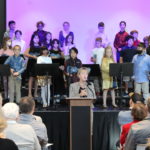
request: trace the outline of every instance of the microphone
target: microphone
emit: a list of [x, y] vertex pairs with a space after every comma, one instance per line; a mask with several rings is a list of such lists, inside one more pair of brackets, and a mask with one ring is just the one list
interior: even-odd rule
[[94, 93], [93, 90], [88, 86], [92, 85], [91, 82], [90, 82], [87, 80], [86, 79], [88, 89], [91, 91], [93, 99], [94, 97]]
[[92, 84], [87, 80], [86, 79], [87, 85], [88, 86]]

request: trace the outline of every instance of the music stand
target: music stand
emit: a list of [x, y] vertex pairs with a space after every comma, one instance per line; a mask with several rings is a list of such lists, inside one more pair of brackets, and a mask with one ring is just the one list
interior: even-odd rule
[[0, 64], [4, 64], [7, 59], [9, 56], [0, 56]]
[[[35, 75], [38, 76], [52, 76], [53, 77], [58, 75], [59, 73], [59, 64], [35, 64]], [[49, 89], [48, 88], [48, 84], [47, 87], [47, 93]], [[53, 95], [54, 93], [54, 85], [53, 87]], [[48, 94], [47, 96], [47, 104], [48, 102]]]
[[10, 76], [10, 66], [8, 65], [4, 65], [0, 64], [0, 76]]
[[95, 64], [83, 64], [82, 67], [85, 67], [90, 69], [89, 76], [93, 76], [92, 77], [96, 76], [100, 76], [101, 75], [100, 66], [101, 65]]
[[110, 76], [115, 77], [120, 77], [121, 81], [121, 88], [120, 86], [121, 92], [121, 105], [122, 103], [122, 89], [123, 77], [126, 76], [132, 76], [133, 74], [133, 68], [134, 64], [132, 63], [119, 63], [121, 64], [117, 63], [111, 63], [109, 69], [110, 67], [109, 72]]
[[57, 59], [52, 59], [52, 63], [56, 63], [60, 65], [58, 66], [64, 65], [65, 59], [63, 58], [55, 58]]

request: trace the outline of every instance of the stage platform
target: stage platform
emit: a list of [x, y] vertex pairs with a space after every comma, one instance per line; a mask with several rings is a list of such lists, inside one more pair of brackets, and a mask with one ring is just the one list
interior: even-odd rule
[[[111, 107], [107, 109], [100, 109], [99, 107], [95, 107], [94, 109], [94, 113], [93, 132], [93, 150], [116, 150], [116, 143], [119, 138], [120, 132], [120, 128], [117, 121], [117, 117], [120, 110], [118, 107], [118, 109], [114, 109]], [[66, 105], [66, 107], [56, 108], [51, 108], [48, 110], [44, 110], [36, 111], [35, 114], [41, 116], [43, 120], [46, 125], [48, 132], [49, 141], [50, 143], [54, 143], [52, 150], [69, 150], [69, 109]]]

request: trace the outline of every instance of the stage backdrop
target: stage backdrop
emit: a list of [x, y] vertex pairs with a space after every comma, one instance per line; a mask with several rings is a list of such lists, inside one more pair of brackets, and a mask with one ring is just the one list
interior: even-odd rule
[[75, 42], [76, 46], [79, 50], [79, 58], [81, 58], [84, 63], [90, 62], [90, 58], [91, 50], [93, 47], [94, 36], [97, 31], [97, 26], [98, 22], [103, 21], [106, 26], [106, 33], [111, 43], [113, 44], [114, 37], [116, 33], [119, 29], [119, 25], [118, 25], [121, 20], [125, 20], [127, 23], [127, 31], [129, 32], [134, 29], [137, 29], [139, 32], [139, 37], [141, 41], [145, 35], [149, 35], [150, 33], [149, 29], [150, 25], [150, 11], [149, 6], [150, 2], [147, 0], [87, 0], [7, 0], [7, 22], [10, 20], [16, 20], [17, 24], [17, 29], [23, 30], [23, 37], [28, 43], [30, 39], [32, 32], [36, 30], [35, 26], [36, 22], [41, 20], [45, 22], [46, 26], [45, 25], [45, 30], [52, 32], [54, 38], [58, 38], [58, 34], [62, 27], [62, 23], [65, 21], [69, 21], [71, 25], [71, 29], [75, 34]]

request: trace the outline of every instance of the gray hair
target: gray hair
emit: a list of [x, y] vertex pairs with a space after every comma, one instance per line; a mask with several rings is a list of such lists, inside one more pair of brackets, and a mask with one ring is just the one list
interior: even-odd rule
[[8, 103], [6, 103], [2, 108], [2, 110], [6, 119], [17, 119], [19, 115], [19, 106], [17, 104], [10, 102]]

